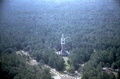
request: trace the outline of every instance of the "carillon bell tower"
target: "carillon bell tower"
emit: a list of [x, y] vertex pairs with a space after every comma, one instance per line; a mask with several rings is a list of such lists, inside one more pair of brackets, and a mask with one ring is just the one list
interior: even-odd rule
[[65, 51], [65, 41], [64, 34], [62, 34], [61, 43], [61, 52]]
[[62, 34], [61, 43], [61, 55], [63, 56], [67, 56], [68, 55], [65, 49], [65, 41], [64, 34]]

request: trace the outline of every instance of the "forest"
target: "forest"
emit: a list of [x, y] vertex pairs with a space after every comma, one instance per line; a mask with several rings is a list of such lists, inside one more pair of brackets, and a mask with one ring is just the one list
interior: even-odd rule
[[[34, 66], [27, 65], [25, 61], [27, 57], [25, 56], [16, 55], [15, 52], [21, 50], [28, 51], [31, 56], [37, 60], [37, 62], [46, 64], [59, 71], [63, 71], [65, 66], [63, 58], [55, 53], [55, 51], [61, 51], [61, 42], [60, 44], [61, 35], [64, 34], [66, 39], [66, 46], [65, 46], [67, 51], [72, 52], [68, 57], [72, 65], [76, 70], [81, 69], [83, 75], [82, 79], [120, 79], [120, 71], [118, 71], [116, 75], [112, 73], [109, 74], [101, 69], [104, 67], [115, 69], [120, 69], [120, 5], [119, 0], [111, 0], [113, 1], [105, 0], [88, 0], [84, 1], [74, 0], [77, 2], [66, 2], [58, 3], [48, 2], [43, 0], [39, 0], [31, 1], [27, 2], [27, 0], [20, 0], [22, 1], [16, 0], [1, 0], [0, 3], [0, 69], [3, 78], [14, 79], [25, 79], [51, 79], [51, 75], [48, 68], [44, 68], [40, 65]], [[84, 67], [81, 67], [80, 64], [84, 64]]]
[[49, 69], [47, 68], [42, 68], [42, 65], [41, 64], [37, 65], [34, 65], [32, 66], [28, 64], [26, 64], [26, 58], [28, 59], [27, 61], [29, 61], [28, 57], [24, 55], [25, 56], [17, 55], [13, 52], [10, 54], [11, 53], [7, 53], [1, 54], [0, 59], [1, 60], [0, 63], [0, 69], [1, 77], [4, 79], [51, 79], [51, 75]]

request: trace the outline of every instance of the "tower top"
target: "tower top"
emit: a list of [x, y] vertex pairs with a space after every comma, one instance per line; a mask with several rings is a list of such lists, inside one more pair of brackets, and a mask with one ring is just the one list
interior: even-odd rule
[[64, 34], [62, 34], [62, 38], [64, 38]]
[[65, 44], [65, 40], [64, 35], [63, 33], [61, 39], [61, 44]]

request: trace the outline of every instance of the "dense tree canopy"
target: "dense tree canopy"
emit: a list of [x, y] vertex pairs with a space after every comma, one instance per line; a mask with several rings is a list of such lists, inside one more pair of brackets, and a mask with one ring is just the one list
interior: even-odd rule
[[[0, 53], [2, 60], [0, 60], [0, 64], [2, 68], [1, 72], [3, 72], [3, 77], [10, 78], [21, 78], [25, 77], [28, 78], [39, 77], [38, 74], [33, 73], [33, 71], [26, 67], [24, 60], [24, 57], [20, 57], [20, 60], [16, 55], [12, 54], [11, 53], [18, 50], [23, 50], [28, 51], [31, 56], [32, 57], [36, 59], [40, 64], [47, 64], [54, 68], [61, 71], [64, 67], [64, 62], [63, 58], [55, 54], [55, 51], [60, 51], [61, 49], [60, 40], [62, 33], [64, 33], [66, 40], [66, 50], [70, 51], [72, 53], [69, 55], [69, 59], [71, 63], [71, 64], [75, 69], [75, 70], [79, 68], [81, 64], [86, 63], [84, 68], [83, 66], [83, 79], [95, 79], [114, 78], [114, 75], [111, 76], [105, 72], [101, 70], [101, 68], [106, 66], [115, 69], [119, 69], [120, 65], [120, 13], [119, 0], [74, 0], [78, 2], [73, 3], [71, 2], [64, 3], [41, 2], [44, 0], [29, 0], [32, 2], [28, 2], [25, 0], [5, 0], [7, 1], [2, 0], [1, 2], [0, 0]], [[44, 75], [41, 78], [47, 78], [50, 76], [48, 73], [49, 70], [43, 69], [44, 70], [39, 73], [41, 74], [43, 73]], [[38, 2], [33, 2], [35, 1], [40, 1]], [[4, 53], [8, 53], [4, 55], [3, 56]], [[48, 74], [46, 77], [44, 76], [45, 75]], [[19, 64], [14, 64], [17, 63]], [[30, 73], [27, 72], [29, 71]], [[104, 74], [106, 75], [101, 75]], [[118, 76], [119, 78], [119, 73]]]
[[[90, 79], [95, 77], [93, 76], [97, 77], [94, 79], [115, 79], [115, 75], [111, 73], [112, 74], [108, 74], [105, 72], [103, 72], [102, 68], [105, 67], [111, 67], [113, 69], [119, 69], [119, 63], [116, 63], [120, 61], [120, 60], [116, 60], [118, 56], [119, 58], [120, 56], [120, 52], [116, 52], [119, 51], [119, 48], [115, 49], [116, 48], [108, 48], [107, 50], [103, 50], [92, 54], [89, 61], [87, 62], [83, 68], [83, 79]], [[93, 73], [91, 71], [95, 72], [94, 73], [94, 75], [90, 75]], [[113, 56], [111, 56], [112, 53]]]
[[26, 61], [27, 57], [26, 56], [22, 56], [18, 54], [17, 56], [15, 53], [10, 54], [6, 53], [5, 54], [1, 54], [0, 59], [0, 69], [1, 77], [5, 79], [51, 79], [51, 75], [49, 69], [45, 68], [43, 69], [39, 66], [34, 65], [32, 66], [25, 62], [30, 61], [28, 60]]

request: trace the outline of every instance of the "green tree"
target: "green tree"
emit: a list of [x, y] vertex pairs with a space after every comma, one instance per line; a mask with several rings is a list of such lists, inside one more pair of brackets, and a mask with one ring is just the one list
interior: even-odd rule
[[88, 73], [88, 77], [92, 77], [97, 76], [97, 72], [94, 70], [90, 70]]
[[51, 76], [49, 72], [51, 71], [47, 68], [44, 68], [41, 73], [41, 79], [51, 79]]
[[[0, 57], [1, 62], [0, 63], [0, 69], [1, 77], [7, 79], [41, 79], [41, 77], [43, 77], [42, 79], [50, 79], [51, 77], [50, 73], [48, 69], [42, 69], [42, 67], [38, 66], [32, 66], [28, 64], [27, 66], [26, 63], [26, 59], [27, 57], [22, 55], [21, 57], [21, 55], [17, 55], [14, 53], [9, 54], [5, 53], [4, 55], [3, 53]], [[45, 74], [47, 77], [44, 78], [42, 75]]]
[[84, 74], [82, 77], [82, 79], [88, 79], [89, 78], [87, 74]]
[[102, 62], [100, 62], [97, 66], [97, 71], [100, 72], [101, 72], [102, 68]]
[[120, 79], [120, 72], [119, 70], [117, 74], [119, 75], [117, 75], [117, 79]]
[[110, 64], [108, 63], [106, 63], [106, 67], [110, 67]]
[[59, 72], [60, 71], [64, 69], [64, 59], [61, 57], [59, 57], [59, 59], [56, 63], [56, 68]]
[[103, 71], [102, 71], [97, 75], [97, 79], [110, 79], [109, 75], [105, 72]]
[[117, 67], [117, 64], [114, 62], [113, 62], [111, 67], [114, 69], [118, 68]]
[[72, 73], [74, 73], [75, 69], [74, 66], [69, 66], [71, 67], [67, 68], [67, 72]]
[[67, 62], [71, 67], [71, 64], [70, 60], [67, 60]]
[[39, 62], [39, 64], [38, 64], [40, 67], [44, 65], [45, 64], [44, 60], [41, 59]]
[[110, 75], [110, 79], [116, 79], [114, 74], [112, 72]]
[[120, 69], [120, 59], [118, 62], [117, 60], [117, 64], [119, 71]]

